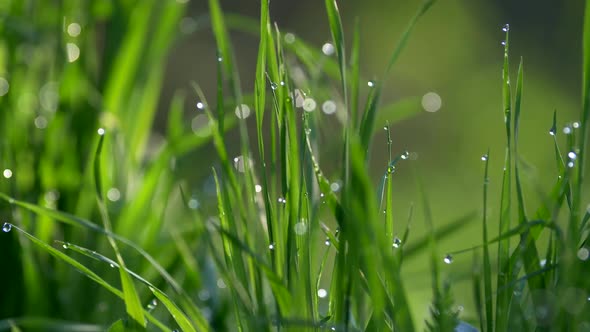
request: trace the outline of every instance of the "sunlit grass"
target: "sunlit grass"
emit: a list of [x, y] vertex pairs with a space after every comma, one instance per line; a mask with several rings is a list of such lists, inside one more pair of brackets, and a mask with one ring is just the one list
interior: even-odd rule
[[[40, 3], [34, 12], [16, 1], [0, 7], [0, 78], [0, 170], [0, 215], [3, 225], [0, 246], [4, 253], [3, 291], [0, 300], [0, 330], [48, 330], [317, 331], [324, 330], [349, 331], [453, 331], [584, 331], [590, 329], [589, 232], [590, 209], [584, 209], [583, 194], [590, 93], [590, 11], [584, 26], [583, 110], [581, 120], [558, 129], [556, 114], [551, 131], [556, 169], [546, 175], [555, 179], [553, 187], [540, 189], [544, 202], [530, 207], [521, 181], [526, 173], [518, 143], [522, 99], [526, 98], [525, 61], [520, 58], [517, 75], [510, 72], [510, 28], [504, 25], [504, 65], [499, 80], [506, 131], [496, 136], [507, 143], [504, 156], [482, 153], [482, 188], [482, 207], [466, 207], [459, 218], [440, 226], [430, 206], [429, 187], [419, 170], [408, 171], [421, 197], [417, 206], [408, 206], [409, 218], [400, 218], [393, 201], [399, 168], [412, 169], [410, 151], [392, 149], [391, 126], [422, 111], [437, 111], [441, 98], [431, 93], [426, 100], [410, 97], [387, 106], [381, 103], [382, 90], [421, 16], [436, 8], [433, 0], [423, 1], [392, 49], [390, 59], [379, 78], [365, 79], [360, 70], [362, 41], [358, 22], [351, 34], [344, 30], [336, 0], [324, 1], [332, 40], [318, 49], [272, 23], [268, 2], [262, 1], [258, 21], [225, 13], [218, 0], [208, 0], [209, 16], [203, 26], [210, 28], [217, 45], [215, 93], [207, 96], [196, 81], [189, 92], [177, 92], [169, 108], [165, 138], [155, 147], [152, 136], [167, 57], [185, 8], [184, 2], [137, 2], [137, 6], [112, 4], [54, 7]], [[428, 316], [422, 317], [411, 296], [421, 291], [402, 271], [417, 254], [428, 259], [431, 300]], [[238, 77], [238, 61], [229, 35], [234, 29], [259, 37], [255, 77]], [[440, 252], [439, 242], [474, 220], [482, 220], [480, 245], [470, 249], [458, 244], [453, 252]], [[446, 265], [462, 270], [472, 285], [473, 307], [466, 316], [452, 293], [457, 281], [444, 272]], [[206, 178], [203, 191], [178, 172], [189, 153], [203, 153], [205, 146], [216, 150], [215, 162], [189, 166], [193, 177]], [[369, 174], [374, 140], [382, 138], [385, 131], [388, 159], [380, 174]], [[490, 192], [490, 159], [504, 159], [500, 193]], [[456, 256], [474, 254], [472, 269], [457, 268]], [[103, 33], [117, 33], [98, 53], [93, 46]], [[185, 120], [184, 101], [196, 106], [197, 118]], [[323, 156], [325, 144], [338, 147], [336, 161]], [[411, 224], [424, 223], [427, 234], [414, 234]], [[492, 208], [499, 212], [498, 230], [488, 214]], [[254, 80], [254, 91], [242, 91], [243, 80]], [[36, 23], [27, 23], [27, 13], [36, 16]], [[413, 215], [414, 208], [423, 212], [420, 219]], [[106, 32], [99, 29], [107, 17]], [[238, 141], [228, 138], [235, 131]]]

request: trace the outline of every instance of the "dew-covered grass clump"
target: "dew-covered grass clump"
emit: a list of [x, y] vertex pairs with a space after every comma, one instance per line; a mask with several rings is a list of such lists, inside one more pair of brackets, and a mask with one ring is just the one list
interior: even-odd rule
[[[552, 168], [531, 165], [518, 137], [536, 110], [525, 107], [525, 58], [513, 56], [511, 35], [520, 33], [503, 22], [497, 29], [502, 35], [502, 74], [486, 78], [497, 81], [498, 117], [504, 129], [489, 135], [484, 130], [472, 141], [501, 142], [501, 149], [484, 147], [474, 156], [480, 180], [465, 184], [480, 191], [476, 206], [454, 201], [451, 221], [438, 214], [439, 206], [451, 203], [460, 187], [455, 178], [443, 184], [444, 200], [438, 203], [429, 174], [438, 168], [419, 168], [416, 161], [429, 156], [398, 137], [396, 130], [415, 117], [446, 117], [444, 93], [426, 85], [419, 97], [391, 98], [387, 85], [424, 16], [436, 11], [435, 0], [423, 1], [398, 36], [379, 75], [367, 74], [360, 66], [367, 50], [361, 24], [345, 25], [336, 0], [323, 2], [329, 40], [312, 44], [273, 21], [272, 1], [260, 1], [256, 20], [224, 11], [219, 0], [208, 0], [207, 13], [193, 18], [190, 0], [143, 1], [51, 2], [9, 1], [0, 4], [0, 186], [1, 260], [0, 331], [590, 331], [590, 209], [587, 160], [590, 113], [590, 2], [586, 3], [582, 47], [582, 106], [576, 118], [561, 120], [557, 110], [537, 139], [547, 145], [543, 153], [550, 156]], [[212, 77], [196, 77], [179, 88], [166, 86], [170, 57], [180, 39], [195, 33], [206, 33], [211, 42], [197, 47], [209, 55]], [[258, 49], [245, 71], [234, 34], [248, 35]], [[416, 192], [414, 203], [401, 206], [402, 179]], [[460, 147], [441, 144], [436, 148], [451, 159]], [[470, 227], [474, 228], [468, 239], [456, 237]], [[457, 172], [468, 179], [468, 170]]]

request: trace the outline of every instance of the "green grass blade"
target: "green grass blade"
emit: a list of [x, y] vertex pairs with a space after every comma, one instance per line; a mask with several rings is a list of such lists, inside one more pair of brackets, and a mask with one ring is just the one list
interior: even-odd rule
[[[146, 322], [140, 300], [134, 284], [131, 278], [126, 270], [123, 258], [119, 251], [117, 243], [111, 236], [107, 236], [110, 244], [114, 251], [121, 268], [119, 268], [121, 282], [125, 299], [125, 304], [127, 312], [132, 320], [141, 326], [145, 328], [147, 322]], [[104, 229], [109, 232], [112, 232], [112, 228], [108, 211], [107, 210], [102, 191], [101, 172], [100, 158], [104, 139], [104, 130], [100, 129], [99, 132], [100, 137], [99, 140], [95, 155], [94, 168], [95, 182], [97, 197], [97, 201], [100, 213], [103, 221]]]
[[336, 0], [325, 0], [325, 5], [328, 17], [330, 29], [335, 47], [339, 65], [341, 79], [342, 91], [345, 107], [348, 108], [347, 78], [347, 74], [345, 50], [345, 45], [343, 28]]
[[[509, 68], [509, 35], [508, 26], [505, 26], [506, 38], [504, 42], [504, 61], [502, 75], [503, 109], [506, 133], [506, 147], [502, 185], [500, 204], [500, 211], [499, 234], [503, 234], [510, 230], [512, 177], [511, 124], [511, 98]], [[505, 286], [509, 281], [511, 272], [508, 270], [509, 266], [510, 255], [509, 242], [506, 240], [498, 243], [497, 265], [498, 263], [497, 289]], [[496, 304], [495, 329], [499, 331], [507, 329], [508, 319], [507, 315], [510, 298], [511, 293], [505, 292], [497, 295]]]
[[483, 268], [484, 290], [484, 299], [487, 299], [484, 303], [485, 311], [485, 322], [486, 330], [483, 329], [483, 321], [482, 324], [482, 332], [484, 331], [493, 332], [493, 310], [492, 291], [492, 272], [488, 242], [487, 217], [488, 193], [489, 175], [488, 177], [489, 167], [489, 148], [484, 158], [485, 163], [483, 193], [483, 223], [482, 227], [483, 253]]
[[18, 318], [5, 318], [0, 321], [0, 331], [9, 330], [14, 332], [21, 331], [19, 327], [23, 327], [26, 331], [31, 330], [74, 332], [99, 332], [105, 330], [105, 326], [96, 325], [77, 322], [70, 322], [51, 318], [39, 317], [22, 317]]
[[[150, 288], [155, 297], [165, 306], [174, 319], [182, 330], [186, 332], [195, 332], [197, 331], [193, 326], [187, 317], [167, 296], [162, 292], [154, 288]], [[206, 330], [201, 329], [202, 332]]]
[[350, 100], [350, 116], [351, 128], [356, 131], [358, 129], [359, 97], [360, 73], [360, 23], [358, 17], [355, 21], [352, 43], [350, 62]]
[[[27, 238], [45, 252], [51, 255], [57, 259], [64, 262], [78, 270], [84, 275], [124, 301], [127, 301], [125, 294], [110, 284], [99, 276], [94, 272], [82, 264], [67, 255], [45, 243], [22, 229], [12, 224], [12, 229], [16, 230]], [[142, 316], [145, 315], [150, 322], [154, 324], [163, 331], [170, 332], [172, 331], [166, 327], [150, 314], [143, 309], [140, 304], [142, 311]]]

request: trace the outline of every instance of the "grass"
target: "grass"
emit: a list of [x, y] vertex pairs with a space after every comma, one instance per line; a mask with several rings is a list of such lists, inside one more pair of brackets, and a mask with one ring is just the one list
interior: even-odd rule
[[[475, 326], [482, 331], [585, 331], [589, 329], [590, 297], [588, 232], [590, 211], [583, 209], [585, 160], [590, 104], [590, 4], [585, 5], [582, 108], [581, 119], [559, 131], [555, 114], [552, 129], [556, 165], [554, 186], [543, 191], [544, 201], [537, 207], [528, 207], [518, 140], [524, 90], [524, 59], [520, 59], [514, 88], [511, 84], [509, 26], [505, 26], [504, 62], [501, 82], [506, 141], [497, 231], [490, 224], [490, 160], [500, 157], [487, 152], [482, 158], [483, 190], [481, 246], [440, 253], [438, 243], [474, 219], [472, 211], [442, 227], [435, 227], [426, 183], [414, 172], [424, 220], [414, 220], [412, 206], [407, 220], [400, 220], [392, 205], [398, 166], [410, 158], [408, 151], [392, 151], [391, 125], [416, 114], [412, 98], [384, 106], [380, 101], [385, 82], [421, 17], [433, 8], [434, 1], [424, 1], [401, 35], [381, 78], [366, 84], [360, 73], [360, 24], [356, 24], [350, 40], [345, 33], [336, 0], [324, 1], [335, 57], [327, 56], [272, 24], [268, 2], [261, 1], [259, 21], [225, 14], [218, 0], [209, 0], [210, 15], [205, 22], [211, 29], [217, 45], [216, 95], [207, 97], [195, 81], [190, 96], [197, 96], [199, 115], [209, 118], [204, 127], [189, 129], [184, 117], [185, 94], [179, 91], [171, 102], [164, 142], [156, 150], [151, 143], [165, 67], [185, 5], [181, 3], [146, 1], [132, 7], [131, 2], [74, 4], [66, 1], [58, 8], [40, 2], [34, 10], [17, 1], [0, 5], [0, 75], [10, 83], [8, 93], [0, 98], [0, 152], [4, 178], [0, 182], [0, 216], [4, 224], [0, 244], [4, 254], [0, 308], [0, 330], [113, 331], [144, 330], [181, 331], [321, 331], [415, 331], [423, 326], [430, 331], [471, 330]], [[402, 269], [417, 253], [429, 258], [432, 297], [429, 316], [418, 322], [412, 304], [413, 282], [402, 275]], [[215, 198], [205, 199], [180, 174], [175, 165], [210, 144], [217, 151], [217, 163], [194, 171], [213, 174]], [[463, 316], [453, 297], [453, 282], [440, 266], [467, 252], [475, 256], [470, 278], [475, 316]], [[259, 41], [253, 92], [242, 92], [237, 59], [228, 33], [235, 29], [255, 35]], [[323, 116], [316, 101], [329, 98], [336, 104], [339, 134], [329, 136], [341, 147], [339, 162], [321, 159]], [[382, 126], [386, 131], [388, 163], [382, 166], [382, 174], [368, 174], [373, 141]], [[230, 145], [228, 132], [238, 132], [240, 156], [232, 159]], [[111, 35], [100, 53], [93, 46], [101, 32]], [[424, 222], [427, 234], [412, 234], [411, 223]], [[294, 74], [294, 61], [310, 74], [306, 81]], [[82, 36], [68, 32], [72, 24], [82, 24]], [[23, 57], [23, 44], [32, 49], [32, 57]], [[318, 75], [317, 58], [324, 62], [324, 72]], [[251, 106], [255, 127], [247, 124]], [[31, 94], [41, 90], [38, 104]]]

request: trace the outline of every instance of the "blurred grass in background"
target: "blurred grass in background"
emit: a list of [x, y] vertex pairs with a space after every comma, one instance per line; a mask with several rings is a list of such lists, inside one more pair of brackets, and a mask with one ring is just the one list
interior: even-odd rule
[[[217, 213], [215, 181], [211, 169], [220, 167], [206, 116], [201, 112], [191, 81], [197, 82], [212, 105], [217, 91], [217, 49], [210, 25], [209, 6], [205, 1], [68, 1], [44, 2], [11, 0], [0, 3], [0, 171], [0, 192], [20, 200], [63, 211], [88, 220], [100, 220], [92, 174], [99, 127], [107, 131], [101, 156], [103, 186], [114, 232], [134, 242], [147, 251], [175, 278], [214, 328], [221, 330], [235, 322], [228, 315], [232, 303], [205, 241], [209, 234], [204, 221]], [[512, 25], [512, 56], [524, 56], [528, 63], [520, 140], [521, 156], [529, 167], [524, 177], [526, 196], [534, 207], [541, 201], [537, 188], [553, 185], [556, 174], [552, 139], [548, 134], [554, 109], [559, 111], [559, 128], [574, 120], [580, 108], [580, 48], [583, 2], [512, 4], [503, 1], [496, 4], [442, 1], [421, 20], [387, 80], [381, 103], [416, 115], [397, 123], [394, 112], [382, 114], [380, 125], [391, 119], [392, 151], [410, 150], [410, 162], [399, 165], [394, 182], [392, 214], [404, 224], [411, 206], [422, 204], [414, 173], [422, 178], [430, 199], [435, 228], [481, 209], [481, 156], [489, 147], [492, 156], [504, 155], [501, 83], [503, 24]], [[39, 251], [21, 236], [3, 236], [0, 247], [5, 256], [0, 284], [7, 285], [0, 299], [1, 317], [54, 317], [55, 330], [81, 329], [60, 320], [110, 323], [120, 318], [125, 306], [78, 272]], [[361, 33], [361, 97], [369, 95], [369, 80], [384, 80], [372, 73], [381, 73], [399, 36], [419, 5], [397, 1], [372, 1], [340, 3], [344, 29], [351, 37], [355, 18], [359, 18]], [[323, 44], [332, 40], [323, 4], [315, 1], [281, 2], [271, 3], [271, 20], [284, 32], [292, 33], [295, 40], [310, 43], [320, 59], [300, 72], [299, 81], [320, 103], [339, 93], [339, 80], [324, 74], [336, 61], [334, 52], [321, 52]], [[258, 51], [258, 2], [222, 2], [230, 30], [245, 103], [254, 111], [252, 95]], [[87, 230], [53, 222], [51, 214], [36, 215], [10, 204], [8, 200], [0, 203], [0, 221], [13, 223], [50, 245], [59, 239], [101, 252], [108, 250], [108, 242]], [[404, 263], [404, 274], [414, 321], [421, 322], [429, 310], [431, 277], [425, 253]], [[337, 115], [322, 115], [318, 135], [319, 158], [329, 180], [340, 183], [340, 161], [342, 142]], [[475, 318], [469, 285], [471, 255], [457, 256], [453, 265], [443, 266], [454, 285], [456, 302], [464, 306], [463, 316]], [[121, 247], [128, 268], [169, 293], [175, 288], [135, 251]], [[478, 217], [437, 245], [441, 253], [481, 244]], [[389, 159], [386, 132], [376, 131], [369, 170], [376, 187]], [[227, 98], [227, 148], [230, 159], [242, 154], [234, 113], [236, 99]], [[149, 307], [155, 295], [146, 288], [137, 288], [144, 305], [168, 326], [174, 325], [161, 306]], [[500, 192], [502, 162], [500, 157], [491, 160], [490, 192]], [[98, 269], [107, 282], [118, 284], [118, 269], [104, 269], [104, 261], [86, 261], [86, 265]], [[422, 100], [431, 91], [440, 96], [443, 105], [436, 113], [423, 112]], [[488, 211], [492, 231], [496, 230], [500, 212], [496, 201]], [[412, 228], [414, 239], [428, 234], [422, 222], [414, 222]], [[415, 208], [413, 219], [423, 221], [422, 208]], [[195, 213], [187, 213], [179, 187], [184, 190], [184, 200]], [[294, 68], [303, 67], [290, 55], [286, 56]], [[334, 228], [334, 221], [327, 217], [322, 221]]]

